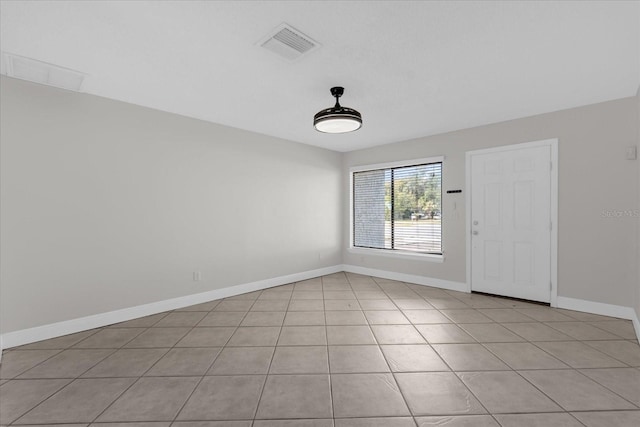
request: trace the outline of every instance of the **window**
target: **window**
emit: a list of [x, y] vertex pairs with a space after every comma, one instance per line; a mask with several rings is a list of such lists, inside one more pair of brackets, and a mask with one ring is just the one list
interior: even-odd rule
[[406, 251], [425, 254], [442, 254], [441, 233], [442, 162], [427, 162], [420, 164], [358, 171], [354, 171], [352, 176], [353, 216], [353, 247]]

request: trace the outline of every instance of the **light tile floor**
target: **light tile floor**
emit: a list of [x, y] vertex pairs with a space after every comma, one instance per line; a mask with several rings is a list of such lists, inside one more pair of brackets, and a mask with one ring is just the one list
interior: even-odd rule
[[432, 426], [469, 427], [640, 426], [640, 350], [632, 325], [629, 321], [474, 294], [468, 294], [346, 273], [340, 273], [176, 310], [5, 351], [0, 369], [0, 426], [21, 425], [73, 424], [78, 427], [104, 423], [129, 423], [129, 427], [254, 427], [387, 427]]

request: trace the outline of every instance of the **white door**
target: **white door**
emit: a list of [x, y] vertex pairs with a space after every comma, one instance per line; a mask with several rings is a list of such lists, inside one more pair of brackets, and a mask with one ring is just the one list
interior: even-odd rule
[[470, 190], [471, 206], [470, 212], [471, 228], [471, 290], [543, 302], [550, 302], [551, 290], [551, 146], [520, 147], [510, 146], [503, 149], [475, 152], [470, 155], [471, 186]]

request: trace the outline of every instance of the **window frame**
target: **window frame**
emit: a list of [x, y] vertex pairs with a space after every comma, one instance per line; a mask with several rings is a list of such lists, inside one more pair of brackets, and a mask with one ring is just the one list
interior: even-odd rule
[[[443, 180], [445, 161], [445, 156], [435, 156], [432, 157], [373, 164], [353, 166], [349, 168], [349, 246], [346, 250], [351, 253], [366, 255], [373, 255], [394, 258], [438, 262], [444, 262], [445, 254], [443, 245], [444, 217], [442, 204], [443, 200], [441, 198], [441, 246], [442, 254], [437, 254], [419, 253], [397, 249], [367, 248], [354, 246], [354, 173], [385, 169], [417, 166], [432, 163], [442, 163], [442, 174], [441, 179]], [[440, 191], [444, 194], [442, 187]]]

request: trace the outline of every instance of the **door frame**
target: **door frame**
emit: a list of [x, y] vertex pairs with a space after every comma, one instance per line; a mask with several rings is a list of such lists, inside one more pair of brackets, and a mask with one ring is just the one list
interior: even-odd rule
[[550, 147], [551, 162], [550, 171], [551, 186], [550, 191], [551, 231], [550, 242], [551, 246], [550, 251], [550, 271], [551, 275], [550, 280], [551, 285], [550, 294], [550, 307], [557, 307], [558, 289], [558, 165], [558, 138], [550, 139], [515, 144], [483, 149], [468, 151], [465, 154], [465, 164], [466, 196], [465, 200], [466, 208], [466, 278], [467, 292], [472, 292], [471, 257], [471, 194], [472, 190], [471, 173], [471, 158], [475, 155], [493, 153], [513, 150], [525, 148], [530, 148], [546, 146]]

